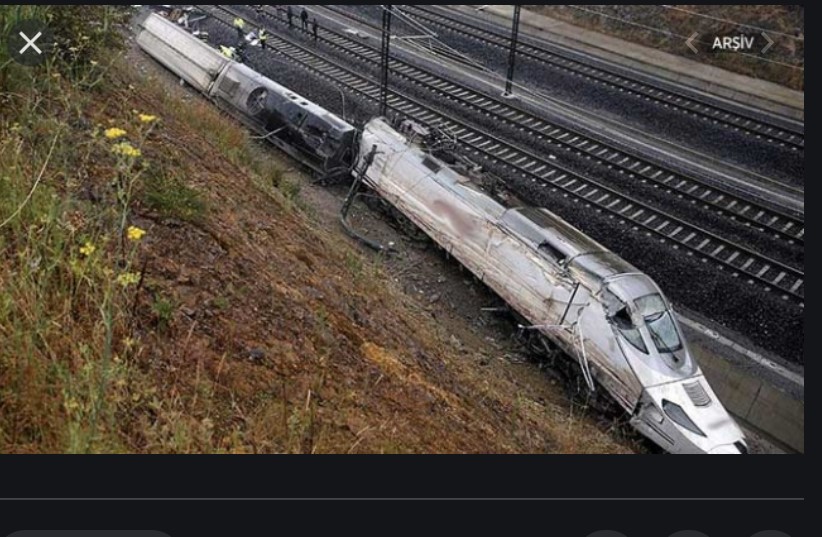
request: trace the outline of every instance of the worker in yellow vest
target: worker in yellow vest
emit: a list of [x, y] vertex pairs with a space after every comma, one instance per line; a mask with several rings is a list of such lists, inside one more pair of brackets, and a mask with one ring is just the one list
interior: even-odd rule
[[221, 46], [220, 48], [223, 56], [231, 60], [235, 60], [236, 58], [236, 49], [233, 47]]
[[245, 36], [245, 30], [246, 22], [241, 18], [236, 18], [234, 21], [234, 28], [237, 30], [240, 41], [244, 40]]
[[259, 32], [258, 38], [260, 46], [263, 50], [266, 50], [267, 46], [268, 38], [268, 34], [265, 29], [261, 28]]

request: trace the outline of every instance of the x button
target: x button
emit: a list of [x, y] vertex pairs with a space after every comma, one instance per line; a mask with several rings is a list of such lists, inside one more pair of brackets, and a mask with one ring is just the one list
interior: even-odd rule
[[53, 48], [53, 40], [52, 35], [47, 25], [41, 21], [35, 20], [26, 20], [20, 22], [13, 28], [8, 41], [7, 48], [9, 56], [18, 63], [25, 66], [33, 67], [43, 64], [48, 58]]
[[33, 49], [38, 55], [42, 55], [43, 53], [41, 49], [36, 45], [36, 41], [42, 37], [42, 32], [38, 32], [34, 37], [30, 39], [23, 31], [18, 34], [26, 41], [26, 44], [20, 52], [21, 55], [26, 53], [29, 48]]

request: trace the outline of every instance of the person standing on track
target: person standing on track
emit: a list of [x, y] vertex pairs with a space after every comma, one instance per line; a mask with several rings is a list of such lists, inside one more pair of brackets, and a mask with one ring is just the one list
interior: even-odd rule
[[266, 50], [267, 47], [268, 35], [267, 31], [265, 29], [261, 28], [259, 32], [258, 38], [260, 46], [262, 50]]
[[288, 24], [290, 29], [293, 28], [294, 11], [293, 10], [292, 6], [289, 5], [287, 8], [286, 15], [288, 20]]
[[302, 28], [304, 32], [308, 33], [309, 29], [309, 15], [308, 11], [304, 8], [303, 7], [300, 17], [302, 24]]
[[236, 62], [243, 63], [247, 63], [247, 59], [246, 50], [247, 43], [243, 38], [236, 48], [235, 58], [234, 58]]
[[245, 28], [246, 24], [244, 20], [238, 17], [234, 21], [234, 27], [238, 34], [238, 38], [241, 43], [245, 39]]
[[316, 42], [318, 41], [318, 37], [319, 25], [317, 20], [316, 17], [314, 17], [311, 24], [311, 28], [313, 36], [314, 41]]

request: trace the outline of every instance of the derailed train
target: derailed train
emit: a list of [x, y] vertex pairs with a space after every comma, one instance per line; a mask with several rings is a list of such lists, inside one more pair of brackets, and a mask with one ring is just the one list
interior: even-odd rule
[[356, 149], [357, 129], [335, 115], [244, 65], [229, 59], [179, 26], [156, 14], [147, 12], [139, 22], [140, 31], [136, 41], [143, 50], [173, 72], [189, 85], [209, 98], [225, 111], [246, 124], [263, 138], [276, 145], [323, 176], [330, 177], [348, 174]]
[[647, 276], [546, 209], [508, 208], [430, 152], [420, 138], [423, 128], [396, 128], [380, 117], [369, 122], [361, 133], [343, 120], [250, 69], [229, 60], [162, 17], [150, 14], [142, 23], [138, 43], [149, 54], [181, 78], [272, 141], [322, 173], [355, 173], [356, 177], [407, 218], [509, 304], [547, 346], [559, 348], [593, 394], [604, 392], [629, 416], [632, 426], [668, 452], [680, 454], [747, 454], [746, 438], [711, 388], [688, 349], [676, 316], [658, 286]]

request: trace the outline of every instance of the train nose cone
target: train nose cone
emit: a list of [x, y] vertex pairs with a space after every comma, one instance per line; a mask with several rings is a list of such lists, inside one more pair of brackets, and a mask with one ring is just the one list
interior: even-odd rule
[[740, 455], [748, 452], [744, 434], [707, 385], [705, 387], [705, 397], [693, 397], [688, 389], [694, 379], [646, 389], [642, 409], [632, 422], [640, 431], [669, 452], [676, 454], [731, 454]]

